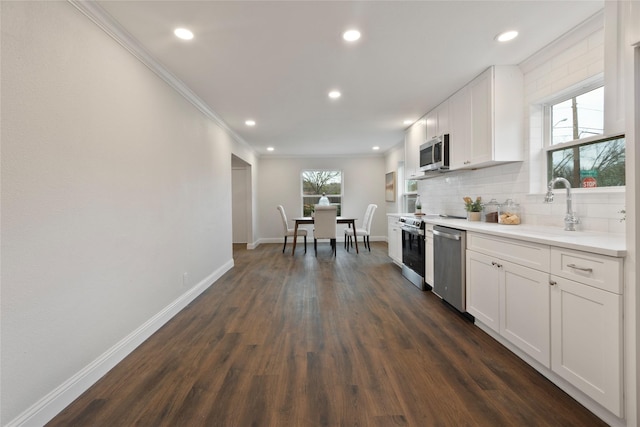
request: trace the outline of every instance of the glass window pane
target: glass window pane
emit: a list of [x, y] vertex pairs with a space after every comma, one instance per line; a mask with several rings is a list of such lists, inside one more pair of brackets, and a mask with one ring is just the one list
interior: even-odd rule
[[621, 186], [625, 186], [625, 137], [614, 137], [602, 140], [548, 152], [548, 179], [563, 177], [570, 181], [572, 187], [588, 188]]
[[322, 195], [322, 193], [326, 193], [328, 195], [342, 195], [342, 171], [325, 171], [304, 171], [302, 175], [303, 181], [303, 195]]
[[572, 99], [558, 104], [553, 105], [551, 109], [552, 123], [552, 145], [573, 140], [573, 128]]
[[604, 110], [604, 88], [601, 87], [596, 89], [551, 106], [551, 145], [590, 137], [603, 134]]
[[337, 206], [337, 215], [341, 216], [342, 188], [342, 172], [333, 170], [308, 170], [302, 172], [302, 206], [303, 216], [311, 216], [323, 193], [328, 197], [331, 205]]

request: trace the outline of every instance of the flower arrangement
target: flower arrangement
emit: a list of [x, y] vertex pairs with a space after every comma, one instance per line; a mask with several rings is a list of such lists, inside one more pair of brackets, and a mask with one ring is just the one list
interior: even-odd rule
[[469, 212], [481, 212], [483, 208], [483, 206], [481, 202], [481, 197], [478, 196], [474, 202], [470, 197], [464, 197], [463, 199], [465, 203], [465, 210]]

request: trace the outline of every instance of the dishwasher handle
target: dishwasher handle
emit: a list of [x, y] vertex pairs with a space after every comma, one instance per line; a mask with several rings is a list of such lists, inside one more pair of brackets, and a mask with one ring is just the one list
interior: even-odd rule
[[433, 232], [434, 235], [453, 240], [461, 240], [461, 235], [448, 233], [438, 230], [434, 229]]

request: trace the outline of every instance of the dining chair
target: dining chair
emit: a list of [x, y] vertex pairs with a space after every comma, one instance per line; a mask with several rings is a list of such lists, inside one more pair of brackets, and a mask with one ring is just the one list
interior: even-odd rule
[[333, 255], [336, 256], [336, 228], [337, 206], [333, 205], [327, 206], [318, 205], [315, 209], [314, 222], [314, 251], [317, 258], [317, 239], [330, 239], [331, 246]]
[[366, 210], [363, 220], [363, 227], [354, 229], [350, 228], [345, 228], [345, 248], [349, 251], [349, 246], [353, 246], [352, 238], [357, 239], [357, 236], [363, 236], [363, 240], [365, 247], [371, 251], [370, 244], [370, 240], [371, 226], [374, 213], [377, 208], [377, 204], [369, 204]]
[[[280, 213], [282, 221], [283, 227], [284, 237], [283, 254], [285, 251], [288, 236], [294, 236], [295, 232], [295, 228], [289, 228], [285, 211], [282, 205], [278, 205], [277, 209]], [[303, 228], [298, 228], [297, 236], [303, 236], [304, 238], [305, 254], [307, 250], [307, 230]]]

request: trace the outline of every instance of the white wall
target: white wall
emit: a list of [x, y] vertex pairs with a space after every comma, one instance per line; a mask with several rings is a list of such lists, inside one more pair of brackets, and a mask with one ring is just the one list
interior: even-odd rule
[[[454, 172], [435, 178], [419, 181], [419, 191], [425, 212], [465, 215], [462, 197], [467, 196], [474, 198], [480, 195], [485, 202], [495, 197], [499, 203], [511, 198], [520, 203], [523, 222], [527, 224], [563, 227], [564, 213], [566, 209], [564, 189], [557, 189], [554, 204], [544, 204], [541, 190], [531, 185], [531, 179], [537, 179], [539, 167], [530, 161], [527, 154], [526, 161], [476, 170]], [[558, 42], [549, 48], [552, 52], [538, 54], [543, 60], [538, 59], [535, 64], [529, 63], [524, 67], [525, 100], [522, 114], [525, 118], [525, 153], [538, 150], [541, 122], [529, 118], [530, 106], [548, 98], [559, 91], [576, 86], [582, 81], [602, 74], [604, 70], [604, 32], [602, 26], [602, 15], [584, 29], [584, 35], [575, 40], [576, 34], [563, 43]], [[574, 208], [581, 221], [580, 229], [607, 232], [625, 232], [625, 223], [620, 221], [623, 215], [618, 212], [625, 207], [625, 190], [605, 193], [578, 189], [573, 195]]]
[[251, 249], [255, 248], [259, 239], [257, 222], [259, 217], [257, 210], [257, 192], [259, 167], [258, 164], [258, 158], [255, 152], [251, 149], [249, 145], [243, 142], [234, 141], [232, 145], [232, 153], [234, 157], [241, 161], [239, 163], [244, 162], [250, 182], [249, 190], [249, 199], [250, 203], [249, 212], [249, 219], [247, 227], [248, 242], [247, 247]]
[[[258, 214], [259, 234], [263, 242], [282, 241], [282, 227], [280, 217], [276, 209], [279, 204], [283, 205], [289, 219], [302, 215], [301, 190], [301, 172], [306, 169], [337, 169], [343, 171], [343, 196], [342, 215], [347, 216], [354, 216], [359, 219], [355, 225], [361, 226], [364, 213], [368, 204], [373, 203], [379, 205], [372, 222], [371, 239], [386, 239], [386, 219], [384, 210], [385, 202], [384, 192], [385, 184], [385, 162], [383, 156], [357, 157], [335, 157], [321, 158], [315, 157], [293, 158], [280, 158], [266, 156], [259, 158], [260, 177], [258, 185]], [[292, 221], [288, 221], [292, 227]]]
[[1, 206], [2, 228], [1, 255], [1, 348], [2, 426], [9, 422], [115, 345], [189, 290], [231, 261], [231, 137], [67, 2], [2, 2], [2, 113]]
[[404, 187], [404, 182], [399, 181], [398, 172], [398, 165], [400, 162], [404, 163], [404, 141], [401, 141], [400, 143], [385, 153], [385, 173], [395, 172], [396, 184], [396, 196], [394, 202], [385, 202], [386, 209], [386, 213], [400, 213], [402, 209], [402, 204], [400, 192]]

